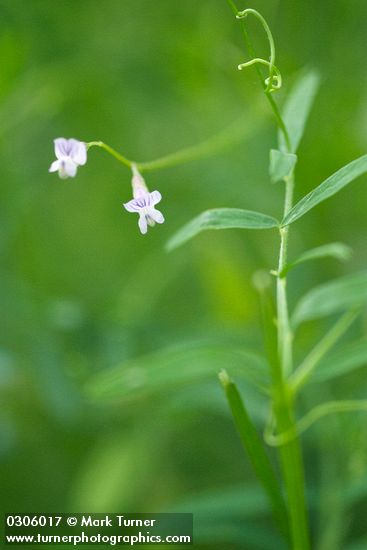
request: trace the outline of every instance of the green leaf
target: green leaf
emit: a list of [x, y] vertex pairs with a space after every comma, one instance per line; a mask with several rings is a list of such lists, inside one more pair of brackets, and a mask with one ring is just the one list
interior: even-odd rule
[[[318, 89], [320, 80], [318, 74], [314, 71], [308, 71], [300, 76], [293, 88], [286, 102], [283, 110], [282, 117], [287, 128], [291, 143], [293, 154], [297, 151], [314, 99]], [[279, 147], [283, 152], [287, 150], [283, 135], [280, 131], [278, 135]]]
[[324, 335], [306, 357], [289, 379], [290, 385], [292, 388], [293, 394], [301, 388], [314, 373], [322, 360], [337, 342], [348, 330], [357, 317], [359, 312], [354, 307], [342, 315], [329, 331]]
[[125, 361], [113, 368], [102, 371], [91, 378], [87, 385], [86, 390], [89, 396], [94, 399], [104, 400], [115, 399], [132, 399], [200, 382], [216, 378], [218, 371], [225, 366], [229, 368], [239, 376], [246, 379], [260, 389], [266, 390], [267, 384], [267, 366], [265, 360], [255, 353], [238, 348], [232, 348], [225, 344], [201, 343], [194, 343], [190, 342], [177, 346], [172, 346], [153, 353]]
[[352, 372], [367, 365], [367, 341], [358, 341], [349, 344], [321, 361], [309, 382], [314, 383], [325, 382]]
[[295, 309], [292, 321], [295, 326], [299, 325], [303, 321], [315, 319], [329, 315], [351, 308], [360, 306], [367, 301], [367, 271], [355, 274], [346, 276], [330, 282], [321, 285], [313, 289], [304, 296], [299, 302]]
[[287, 539], [288, 536], [288, 523], [287, 514], [283, 497], [276, 477], [272, 466], [263, 444], [241, 398], [236, 385], [229, 377], [225, 370], [221, 370], [219, 377], [222, 386], [225, 392], [234, 422], [250, 461], [255, 472], [262, 484], [271, 504], [274, 517], [281, 531]]
[[292, 269], [296, 266], [305, 262], [326, 257], [332, 257], [337, 259], [341, 261], [345, 261], [349, 260], [352, 254], [352, 249], [348, 246], [342, 243], [335, 242], [317, 247], [306, 252], [300, 256], [295, 260], [287, 264], [279, 276], [283, 277]]
[[322, 183], [298, 202], [285, 217], [282, 222], [282, 226], [289, 225], [298, 219], [321, 202], [327, 199], [335, 194], [348, 184], [366, 172], [367, 172], [367, 155], [364, 155], [346, 165], [328, 178]]
[[297, 155], [291, 153], [287, 153], [282, 151], [271, 149], [270, 152], [270, 158], [269, 173], [272, 184], [282, 180], [290, 175], [297, 161]]
[[279, 222], [274, 218], [264, 214], [252, 211], [232, 208], [222, 208], [220, 209], [214, 209], [205, 211], [181, 228], [167, 243], [167, 249], [171, 250], [181, 245], [204, 230], [213, 229], [227, 229], [231, 228], [254, 229], [265, 229], [279, 227]]

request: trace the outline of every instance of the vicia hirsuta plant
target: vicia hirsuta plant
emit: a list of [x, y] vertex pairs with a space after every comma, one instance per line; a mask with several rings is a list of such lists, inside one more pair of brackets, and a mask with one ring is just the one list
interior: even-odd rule
[[[288, 305], [287, 280], [289, 272], [300, 263], [330, 256], [343, 260], [349, 259], [349, 247], [340, 243], [331, 243], [306, 252], [294, 261], [288, 261], [288, 243], [290, 226], [314, 207], [336, 193], [367, 170], [367, 155], [358, 158], [336, 172], [293, 206], [297, 151], [319, 82], [316, 72], [305, 72], [295, 86], [281, 113], [273, 96], [282, 86], [281, 74], [275, 63], [275, 45], [269, 26], [261, 14], [251, 8], [239, 12], [232, 0], [228, 0], [238, 20], [242, 22], [245, 40], [252, 59], [239, 65], [240, 70], [254, 65], [278, 125], [278, 148], [270, 151], [270, 179], [273, 183], [282, 182], [284, 187], [284, 207], [282, 221], [266, 214], [248, 210], [224, 208], [205, 211], [177, 232], [168, 243], [168, 249], [175, 249], [205, 229], [245, 228], [250, 229], [278, 229], [280, 242], [277, 268], [269, 271], [276, 279], [275, 306], [268, 277], [258, 274], [255, 278], [255, 285], [260, 293], [265, 345], [269, 364], [270, 382], [268, 390], [270, 415], [264, 433], [265, 443], [278, 449], [283, 482], [278, 481], [264, 446], [252, 422], [237, 388], [225, 369], [220, 372], [219, 379], [225, 391], [235, 424], [256, 474], [267, 492], [276, 522], [288, 543], [295, 550], [306, 550], [310, 548], [310, 533], [306, 498], [304, 469], [300, 441], [300, 435], [323, 416], [335, 413], [367, 410], [367, 400], [334, 401], [320, 404], [296, 421], [296, 403], [298, 393], [311, 378], [326, 355], [349, 328], [360, 312], [361, 306], [367, 299], [367, 277], [366, 273], [345, 277], [335, 282], [325, 284], [311, 291], [302, 298], [291, 317]], [[346, 311], [320, 340], [299, 365], [294, 365], [293, 352], [295, 329], [303, 321], [338, 312]], [[254, 16], [261, 24], [266, 34], [270, 49], [269, 61], [256, 56], [246, 28], [246, 20]], [[266, 67], [268, 75], [263, 77], [262, 66]]]
[[[264, 439], [266, 444], [277, 449], [281, 470], [281, 480], [275, 473], [264, 442], [258, 434], [236, 385], [227, 372], [233, 359], [243, 359], [242, 375], [253, 368], [253, 355], [236, 350], [219, 351], [227, 360], [218, 376], [225, 392], [233, 418], [250, 461], [268, 496], [275, 520], [289, 546], [295, 550], [310, 550], [310, 533], [300, 435], [322, 417], [336, 413], [367, 410], [367, 400], [331, 401], [319, 404], [298, 420], [297, 415], [297, 397], [305, 385], [319, 378], [330, 379], [335, 375], [359, 365], [357, 358], [345, 363], [334, 363], [322, 372], [320, 368], [328, 357], [328, 353], [347, 331], [361, 311], [361, 307], [367, 300], [367, 273], [360, 273], [322, 284], [303, 295], [291, 314], [288, 304], [287, 282], [292, 270], [302, 263], [328, 257], [347, 260], [350, 254], [349, 247], [340, 243], [327, 244], [305, 252], [295, 259], [288, 260], [288, 242], [291, 225], [308, 212], [367, 171], [367, 155], [358, 158], [337, 171], [295, 204], [293, 200], [297, 152], [319, 83], [319, 76], [313, 71], [304, 72], [295, 85], [281, 110], [273, 97], [283, 84], [280, 71], [276, 64], [276, 49], [271, 31], [264, 17], [254, 9], [239, 11], [232, 0], [228, 1], [237, 19], [241, 24], [250, 59], [237, 66], [241, 70], [254, 66], [278, 127], [278, 146], [270, 151], [269, 173], [271, 182], [284, 186], [284, 205], [281, 221], [274, 216], [239, 208], [218, 208], [203, 212], [177, 232], [168, 243], [168, 250], [177, 248], [204, 230], [228, 228], [274, 230], [279, 233], [279, 250], [277, 266], [269, 274], [257, 273], [254, 279], [260, 298], [268, 373], [268, 384], [252, 382], [269, 398], [269, 420], [264, 429]], [[158, 191], [149, 192], [142, 174], [147, 171], [176, 165], [196, 158], [207, 156], [238, 140], [246, 131], [235, 125], [207, 142], [150, 162], [133, 162], [101, 141], [84, 142], [59, 138], [55, 142], [56, 161], [51, 164], [50, 171], [58, 171], [61, 178], [74, 177], [78, 168], [86, 163], [88, 150], [93, 147], [101, 148], [132, 171], [133, 198], [124, 204], [126, 211], [138, 213], [140, 231], [145, 234], [149, 225], [164, 222], [163, 215], [154, 207], [162, 198]], [[294, 360], [295, 333], [300, 324], [306, 321], [340, 313], [342, 314], [298, 365]], [[246, 27], [247, 20], [254, 17], [262, 26], [268, 41], [270, 52], [269, 60], [256, 55]], [[121, 391], [123, 380], [119, 372], [99, 377], [95, 385], [101, 393]], [[275, 290], [271, 283], [271, 275], [275, 282]]]

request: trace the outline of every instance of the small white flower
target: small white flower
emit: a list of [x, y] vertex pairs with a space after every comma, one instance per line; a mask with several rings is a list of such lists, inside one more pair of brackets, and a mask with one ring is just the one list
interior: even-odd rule
[[135, 165], [132, 166], [133, 176], [132, 181], [133, 195], [134, 199], [123, 205], [128, 212], [134, 212], [139, 214], [139, 219], [138, 224], [142, 234], [147, 234], [148, 226], [153, 226], [157, 223], [162, 224], [164, 221], [164, 216], [160, 211], [155, 209], [155, 205], [161, 201], [161, 195], [159, 191], [149, 192], [145, 183], [144, 179], [138, 171]]
[[85, 165], [87, 160], [87, 149], [85, 143], [74, 139], [57, 138], [54, 141], [55, 154], [57, 158], [51, 165], [48, 172], [54, 172], [58, 171], [60, 178], [65, 179], [69, 177], [75, 177], [78, 166]]

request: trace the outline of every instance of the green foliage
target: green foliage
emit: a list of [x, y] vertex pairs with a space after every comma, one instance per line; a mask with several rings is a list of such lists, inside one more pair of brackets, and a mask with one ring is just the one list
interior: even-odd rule
[[[282, 117], [288, 132], [291, 144], [291, 152], [295, 154], [299, 146], [312, 105], [320, 83], [320, 76], [314, 71], [309, 71], [304, 73], [299, 77], [287, 98], [282, 113]], [[279, 130], [278, 137], [280, 151], [287, 152], [287, 149], [283, 133]]]
[[233, 348], [223, 344], [193, 343], [188, 342], [179, 346], [170, 347], [151, 354], [126, 361], [112, 369], [102, 371], [88, 382], [88, 394], [94, 398], [101, 399], [125, 399], [165, 391], [172, 391], [183, 385], [198, 383], [204, 380], [212, 379], [223, 365], [227, 365], [236, 375], [242, 377], [262, 391], [266, 389], [268, 380], [265, 361], [257, 354], [246, 350]]
[[212, 229], [228, 229], [232, 228], [251, 229], [267, 229], [279, 226], [279, 222], [274, 218], [265, 214], [247, 210], [228, 208], [221, 208], [219, 209], [207, 210], [199, 215], [178, 231], [167, 243], [167, 249], [172, 250], [183, 244], [198, 234], [205, 230]]
[[[265, 359], [244, 350], [261, 349], [259, 314], [250, 278], [255, 270], [274, 268], [278, 232], [217, 232], [170, 256], [163, 249], [173, 230], [208, 208], [243, 206], [278, 217], [283, 186], [267, 185], [267, 150], [281, 147], [270, 140], [275, 130], [257, 83], [255, 69], [239, 74], [236, 66], [252, 56], [244, 51], [238, 24], [223, 0], [174, 2], [141, 0], [70, 2], [2, 0], [0, 21], [1, 225], [0, 245], [2, 256], [0, 295], [3, 323], [0, 345], [0, 501], [3, 510], [120, 510], [175, 511], [195, 511], [198, 550], [282, 549], [283, 541], [273, 528], [265, 495], [242, 452], [215, 375], [224, 366], [234, 375], [259, 430], [266, 417], [265, 397], [256, 390], [269, 388]], [[342, 0], [331, 3], [287, 0], [255, 3], [270, 24], [277, 47], [277, 62], [284, 77], [283, 87], [272, 99], [287, 105], [294, 69], [307, 63], [318, 68], [325, 80], [299, 149], [295, 195], [300, 197], [339, 166], [365, 154], [365, 77], [360, 65], [364, 55], [365, 2], [353, 2], [353, 10]], [[312, 484], [308, 492], [315, 547], [321, 548], [317, 523], [334, 532], [332, 550], [367, 546], [363, 538], [367, 500], [365, 412], [325, 418], [303, 437], [306, 478]], [[90, 151], [88, 162], [76, 179], [63, 183], [46, 172], [53, 158], [52, 139], [59, 136], [103, 140], [141, 162], [164, 158], [167, 169], [143, 173], [150, 189], [160, 190], [166, 223], [143, 237], [137, 232], [136, 219], [122, 211], [121, 204], [131, 198], [130, 173], [99, 150]], [[314, 209], [306, 232], [299, 224], [290, 235], [291, 261], [301, 252], [338, 239], [347, 242], [355, 251], [350, 271], [366, 269], [367, 255], [365, 241], [367, 186], [355, 185], [349, 201], [336, 200], [325, 209]], [[319, 362], [297, 407], [297, 419], [316, 403], [366, 393], [365, 322], [354, 323], [344, 341]], [[341, 275], [336, 262], [319, 262], [313, 270], [298, 264], [287, 283], [292, 299], [305, 289]], [[296, 358], [307, 356], [311, 342], [319, 341], [319, 322], [305, 324], [295, 339]], [[260, 55], [269, 60], [268, 47], [257, 20], [245, 22]], [[325, 477], [332, 471], [345, 522], [341, 527]], [[268, 322], [273, 357], [277, 324], [270, 306]], [[178, 360], [177, 342], [186, 343], [187, 355]], [[157, 355], [171, 349], [172, 367]], [[207, 342], [195, 355], [193, 339]], [[299, 110], [292, 123], [305, 125]], [[98, 393], [98, 383], [106, 382], [106, 394]], [[189, 163], [173, 167], [179, 158]], [[232, 356], [224, 351], [231, 342]]]
[[292, 269], [302, 263], [319, 259], [327, 257], [331, 257], [337, 259], [341, 261], [345, 261], [349, 260], [352, 254], [352, 249], [348, 246], [342, 243], [332, 243], [323, 245], [307, 251], [299, 256], [297, 259], [288, 263], [285, 268], [280, 275], [283, 277]]
[[229, 377], [226, 371], [221, 370], [219, 374], [219, 378], [226, 395], [236, 427], [239, 433], [242, 442], [251, 462], [255, 472], [262, 484], [269, 498], [274, 516], [283, 535], [288, 539], [289, 529], [288, 520], [284, 501], [279, 484], [263, 444], [255, 428], [247, 411], [235, 384]]
[[337, 193], [347, 185], [366, 172], [367, 172], [367, 155], [363, 155], [363, 156], [351, 162], [332, 175], [297, 203], [285, 217], [282, 222], [283, 226], [289, 225], [304, 215], [310, 210], [325, 200]]
[[295, 309], [293, 317], [293, 324], [296, 326], [305, 321], [315, 319], [336, 313], [352, 307], [359, 307], [367, 301], [367, 272], [362, 272], [356, 274], [348, 275], [327, 283], [318, 286], [310, 291], [300, 300]]
[[363, 340], [361, 341], [355, 341], [348, 344], [323, 359], [308, 382], [312, 383], [328, 382], [336, 378], [346, 375], [366, 366], [367, 362], [367, 342]]
[[359, 311], [352, 308], [343, 315], [338, 320], [331, 328], [318, 342], [315, 346], [309, 353], [301, 364], [291, 376], [289, 380], [293, 394], [300, 389], [305, 382], [309, 379], [318, 367], [320, 362], [323, 358], [341, 338], [348, 330], [355, 320], [358, 315]]
[[272, 183], [275, 183], [289, 177], [296, 164], [297, 160], [297, 156], [294, 154], [276, 150], [272, 149], [270, 151], [270, 158], [269, 173]]

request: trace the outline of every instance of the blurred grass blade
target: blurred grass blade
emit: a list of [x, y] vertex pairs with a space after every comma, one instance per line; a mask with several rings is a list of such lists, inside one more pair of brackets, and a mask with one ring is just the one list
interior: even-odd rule
[[363, 155], [343, 167], [328, 178], [322, 183], [298, 202], [285, 217], [282, 222], [282, 226], [289, 225], [301, 217], [317, 205], [335, 194], [347, 185], [367, 171], [367, 155]]
[[[283, 109], [282, 116], [290, 138], [293, 154], [297, 151], [314, 99], [318, 89], [320, 80], [318, 74], [314, 71], [309, 71], [302, 74], [297, 81], [290, 93]], [[288, 151], [281, 131], [278, 135], [279, 148], [283, 151]]]
[[251, 118], [251, 113], [246, 113], [246, 115], [237, 119], [232, 123], [212, 137], [195, 145], [183, 148], [175, 152], [151, 161], [141, 162], [137, 162], [140, 171], [147, 171], [167, 168], [181, 164], [203, 159], [218, 154], [255, 134], [259, 132], [262, 122]]
[[278, 182], [289, 176], [295, 166], [297, 159], [297, 155], [291, 153], [287, 153], [282, 151], [271, 149], [270, 154], [269, 173], [272, 184]]
[[181, 228], [167, 243], [167, 249], [172, 250], [183, 244], [204, 230], [215, 229], [227, 229], [231, 228], [254, 229], [267, 229], [279, 226], [279, 222], [274, 218], [265, 214], [251, 211], [233, 208], [219, 208], [205, 211]]
[[349, 328], [356, 318], [359, 312], [353, 308], [343, 315], [323, 337], [310, 352], [295, 372], [291, 376], [289, 381], [294, 392], [298, 391], [302, 385], [304, 385], [312, 375], [313, 375], [321, 360]]
[[367, 271], [343, 277], [321, 285], [313, 289], [304, 296], [299, 302], [295, 309], [292, 320], [294, 327], [305, 321], [319, 318], [351, 308], [360, 306], [367, 302]]
[[253, 468], [257, 476], [261, 482], [269, 498], [274, 517], [280, 530], [287, 539], [288, 537], [288, 522], [286, 508], [279, 484], [268, 456], [265, 450], [264, 445], [258, 434], [256, 429], [249, 416], [236, 386], [229, 377], [226, 371], [221, 370], [219, 374], [219, 378], [225, 392], [233, 418], [236, 427]]
[[305, 262], [327, 257], [332, 257], [337, 259], [341, 261], [345, 261], [349, 260], [352, 254], [352, 249], [348, 246], [342, 243], [335, 242], [318, 247], [305, 252], [295, 260], [287, 264], [283, 271], [281, 272], [280, 276], [283, 277], [292, 269], [296, 266]]
[[312, 383], [316, 383], [325, 382], [352, 372], [362, 367], [367, 366], [367, 341], [357, 341], [346, 346], [323, 359], [320, 363], [309, 382]]
[[231, 348], [224, 344], [194, 343], [190, 342], [179, 346], [171, 346], [160, 351], [125, 361], [113, 368], [102, 371], [90, 379], [85, 390], [92, 399], [104, 400], [113, 399], [131, 399], [152, 394], [214, 378], [224, 363], [229, 365], [236, 375], [243, 377], [262, 391], [266, 391], [268, 383], [266, 362], [258, 354], [238, 348]]

